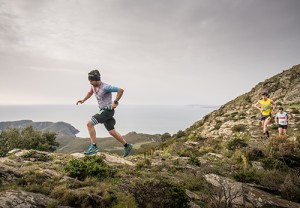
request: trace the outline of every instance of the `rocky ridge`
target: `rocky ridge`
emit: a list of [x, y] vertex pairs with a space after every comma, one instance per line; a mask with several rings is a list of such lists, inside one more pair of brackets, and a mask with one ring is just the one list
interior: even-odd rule
[[0, 131], [10, 128], [24, 129], [26, 127], [31, 126], [34, 128], [33, 129], [41, 131], [48, 131], [55, 132], [62, 136], [76, 136], [77, 133], [79, 133], [79, 129], [78, 131], [76, 128], [69, 124], [64, 122], [54, 122], [56, 123], [50, 122], [34, 122], [31, 120], [21, 120], [19, 121], [14, 121], [0, 122]]

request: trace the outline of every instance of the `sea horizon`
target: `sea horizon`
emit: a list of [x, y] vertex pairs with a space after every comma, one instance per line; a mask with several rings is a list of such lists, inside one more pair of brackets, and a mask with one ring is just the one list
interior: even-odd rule
[[[116, 109], [114, 116], [117, 122], [115, 128], [123, 135], [133, 132], [149, 134], [162, 134], [167, 132], [173, 134], [180, 130], [184, 130], [196, 122], [202, 119], [206, 115], [220, 107], [215, 105], [202, 105], [198, 104], [176, 105], [162, 105], [124, 104]], [[4, 122], [24, 120], [31, 120], [34, 122], [64, 122], [70, 124], [80, 131], [76, 136], [84, 138], [89, 137], [86, 124], [90, 117], [98, 112], [98, 108], [97, 105], [88, 104], [84, 105], [54, 104], [46, 104], [24, 105], [18, 104], [16, 105], [0, 105], [0, 122]], [[105, 137], [110, 136], [102, 124], [96, 126], [97, 137]]]

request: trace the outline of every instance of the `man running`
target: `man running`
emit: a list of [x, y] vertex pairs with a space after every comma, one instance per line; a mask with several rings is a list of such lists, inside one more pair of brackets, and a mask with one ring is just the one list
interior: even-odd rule
[[[276, 105], [272, 100], [268, 98], [268, 95], [265, 91], [263, 94], [262, 92], [262, 97], [256, 104], [252, 105], [259, 110], [260, 110], [261, 114], [261, 119], [263, 131], [264, 134], [267, 134], [267, 137], [269, 137], [268, 124], [269, 123], [271, 119], [272, 113], [276, 107]], [[272, 112], [271, 110], [271, 105], [273, 108]]]
[[[118, 106], [120, 98], [122, 97], [124, 90], [120, 88], [107, 84], [101, 81], [101, 77], [98, 70], [94, 70], [88, 73], [88, 80], [90, 81], [91, 87], [90, 91], [87, 94], [84, 99], [78, 101], [75, 105], [82, 104], [87, 100], [94, 94], [98, 102], [99, 107], [100, 111], [92, 117], [90, 121], [88, 121], [87, 126], [89, 132], [91, 143], [87, 151], [84, 152], [84, 154], [89, 155], [94, 154], [100, 151], [96, 144], [96, 132], [94, 126], [99, 123], [103, 124], [111, 136], [118, 140], [124, 147], [124, 157], [126, 157], [130, 152], [134, 144], [128, 144], [121, 135], [115, 130], [114, 126], [116, 122], [113, 116], [114, 114], [114, 109]], [[117, 92], [116, 97], [112, 103], [112, 92]]]
[[286, 112], [284, 112], [282, 107], [280, 107], [278, 112], [275, 117], [275, 121], [278, 126], [278, 128], [279, 136], [283, 136], [282, 135], [286, 136], [286, 131], [288, 127], [289, 116], [288, 115]]

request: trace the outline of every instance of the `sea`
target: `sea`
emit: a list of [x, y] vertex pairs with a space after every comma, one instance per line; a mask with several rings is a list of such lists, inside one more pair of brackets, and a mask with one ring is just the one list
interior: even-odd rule
[[[115, 129], [123, 135], [133, 131], [138, 133], [153, 134], [162, 134], [167, 132], [173, 134], [180, 130], [184, 130], [214, 110], [219, 106], [192, 105], [120, 105], [115, 111], [115, 116], [116, 122]], [[97, 113], [98, 109], [97, 105], [18, 105], [0, 105], [0, 121], [7, 121], [30, 120], [37, 122], [42, 122], [46, 121], [53, 122], [65, 122], [70, 124], [80, 131], [76, 136], [79, 137], [88, 137], [88, 133], [86, 125], [87, 121], [89, 121], [91, 116]], [[104, 126], [100, 124], [96, 126], [97, 137], [105, 137], [109, 136]]]

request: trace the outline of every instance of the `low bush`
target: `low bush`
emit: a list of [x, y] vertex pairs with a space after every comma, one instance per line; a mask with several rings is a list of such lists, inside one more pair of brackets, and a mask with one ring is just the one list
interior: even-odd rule
[[249, 148], [251, 149], [247, 149], [246, 152], [246, 158], [247, 156], [248, 160], [253, 161], [255, 161], [265, 157], [265, 155], [262, 150], [261, 150], [257, 148]]
[[69, 176], [77, 178], [81, 180], [85, 179], [88, 176], [95, 177], [99, 179], [103, 179], [108, 177], [112, 177], [115, 173], [115, 170], [104, 162], [103, 158], [99, 156], [90, 156], [86, 157], [77, 159], [74, 159], [68, 162], [64, 169], [69, 175]]
[[180, 130], [175, 134], [172, 136], [175, 138], [181, 138], [186, 136], [186, 133], [184, 131]]
[[53, 189], [50, 195], [53, 198], [59, 199], [60, 205], [66, 206], [77, 207], [82, 207], [101, 208], [112, 207], [113, 203], [117, 200], [116, 199], [114, 192], [108, 191], [110, 190], [107, 191], [101, 187], [95, 186], [91, 188], [84, 188], [76, 190], [68, 189], [65, 186], [61, 185], [63, 186], [58, 186]]
[[34, 130], [32, 126], [29, 126], [20, 131], [21, 130], [15, 129], [8, 129], [0, 132], [0, 156], [4, 156], [11, 150], [15, 148], [24, 149], [33, 149], [43, 151], [48, 151], [52, 152], [56, 150], [56, 149], [59, 145], [60, 144], [55, 141], [56, 137], [56, 133], [50, 132], [43, 132]]
[[300, 201], [300, 176], [291, 176], [289, 173], [285, 178], [284, 182], [280, 185], [279, 190], [283, 198], [299, 203]]
[[247, 147], [248, 145], [248, 144], [245, 139], [236, 137], [234, 137], [230, 139], [227, 143], [227, 149], [232, 150], [241, 149], [239, 148]]
[[170, 134], [166, 132], [167, 133], [162, 134], [160, 139], [161, 139], [162, 142], [166, 141], [167, 139], [171, 138], [171, 135]]
[[29, 171], [28, 173], [24, 174], [24, 176], [17, 181], [17, 184], [22, 187], [24, 188], [24, 190], [36, 193], [41, 193], [47, 195], [49, 195], [51, 192], [57, 181], [55, 181], [55, 179], [48, 178], [50, 177], [41, 172], [37, 171]]
[[188, 157], [195, 156], [199, 156], [200, 153], [199, 153], [198, 149], [194, 148], [183, 148], [178, 152], [177, 153], [178, 155], [182, 157]]
[[139, 207], [162, 207], [183, 208], [188, 207], [188, 198], [183, 187], [179, 185], [164, 179], [153, 180], [149, 180], [141, 180], [135, 181], [135, 183], [131, 185], [130, 191], [133, 195]]
[[300, 114], [300, 111], [298, 109], [294, 108], [293, 107], [290, 113], [295, 114]]
[[238, 125], [234, 125], [232, 128], [232, 131], [235, 132], [242, 132], [246, 131], [246, 125], [242, 124], [236, 124]]
[[256, 173], [253, 169], [245, 169], [247, 170], [242, 170], [233, 174], [234, 179], [235, 179], [240, 182], [247, 183], [256, 183], [258, 180]]
[[192, 165], [198, 166], [202, 165], [201, 164], [199, 160], [198, 157], [197, 157], [193, 155], [189, 157], [188, 163]]
[[285, 170], [287, 167], [287, 165], [281, 161], [275, 158], [269, 157], [261, 159], [261, 161], [265, 169], [269, 169], [270, 170], [274, 169], [279, 170]]
[[151, 166], [151, 161], [149, 159], [145, 158], [146, 159], [141, 159], [137, 161], [135, 167], [138, 169], [146, 168], [150, 168]]

